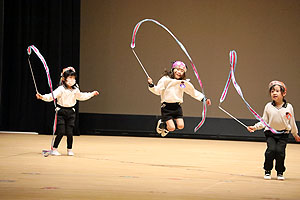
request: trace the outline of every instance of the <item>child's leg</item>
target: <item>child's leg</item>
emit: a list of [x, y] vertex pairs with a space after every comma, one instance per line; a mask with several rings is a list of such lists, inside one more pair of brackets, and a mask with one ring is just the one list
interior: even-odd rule
[[67, 143], [67, 147], [68, 149], [72, 149], [73, 141], [73, 131], [75, 124], [75, 111], [72, 109], [68, 109], [67, 111], [67, 115], [68, 117], [66, 121], [66, 129]]
[[265, 152], [265, 156], [264, 169], [267, 171], [271, 171], [273, 167], [273, 162], [275, 158], [276, 147], [276, 143], [275, 139], [271, 136], [266, 136], [267, 142], [267, 148]]
[[276, 161], [275, 168], [277, 172], [284, 172], [286, 168], [285, 168], [284, 164], [285, 158], [286, 152], [285, 154], [286, 148], [286, 147], [288, 139], [287, 134], [284, 134], [278, 141], [276, 147], [276, 155], [275, 157]]
[[54, 143], [53, 148], [58, 148], [58, 146], [61, 140], [65, 133], [65, 125], [63, 124], [57, 124], [56, 131], [57, 136], [56, 137]]
[[166, 122], [167, 126], [167, 130], [170, 131], [174, 131], [175, 129], [175, 125], [173, 120], [171, 119], [167, 121]]
[[179, 119], [175, 119], [177, 126], [178, 129], [183, 129], [184, 127], [184, 123], [183, 118], [177, 118]]
[[68, 125], [66, 127], [67, 143], [67, 149], [72, 149], [73, 139], [73, 128], [75, 127]]
[[161, 107], [162, 119], [162, 121], [166, 123], [166, 127], [168, 131], [175, 131], [176, 127], [174, 122], [173, 120], [174, 118], [178, 119], [182, 119], [178, 121], [180, 122], [175, 121], [178, 123], [179, 123], [179, 127], [182, 129], [184, 125], [183, 123], [182, 116], [182, 109], [179, 103], [163, 103]]
[[66, 128], [65, 124], [64, 111], [65, 110], [61, 109], [59, 111], [58, 109], [57, 118], [57, 122], [56, 133], [57, 135], [54, 142], [53, 147], [54, 148], [58, 148], [60, 142], [62, 138], [65, 134]]

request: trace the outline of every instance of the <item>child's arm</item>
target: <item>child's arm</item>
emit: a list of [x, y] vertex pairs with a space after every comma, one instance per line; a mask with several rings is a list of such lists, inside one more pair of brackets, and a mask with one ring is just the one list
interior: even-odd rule
[[[186, 87], [184, 91], [185, 92], [192, 97], [199, 101], [204, 101], [202, 100], [206, 98], [205, 97], [202, 93], [195, 89], [193, 85], [189, 82], [188, 81], [184, 81], [184, 82], [186, 86]], [[207, 99], [206, 102], [209, 103], [210, 101], [210, 99]]]
[[37, 93], [36, 96], [37, 99], [42, 99], [43, 97], [41, 94]]
[[[263, 123], [259, 122], [257, 123], [253, 126], [249, 126], [248, 125], [247, 130], [252, 133], [253, 132], [257, 130], [259, 130], [265, 128], [265, 125]], [[262, 117], [264, 121], [268, 123], [269, 119], [268, 121], [268, 116], [267, 112], [268, 104], [267, 104], [264, 109], [263, 117]]]
[[252, 132], [256, 131], [256, 130], [255, 126], [248, 126], [247, 129], [248, 131], [252, 133]]
[[148, 81], [148, 87], [151, 92], [157, 95], [161, 95], [161, 94], [164, 89], [164, 84], [165, 78], [163, 77], [159, 80], [157, 85], [156, 87], [153, 83], [153, 81], [149, 76]]
[[[43, 95], [42, 95], [38, 93], [36, 95], [37, 100], [38, 99], [40, 99], [44, 101], [49, 102], [53, 101], [53, 98], [52, 93], [47, 94]], [[62, 91], [61, 87], [59, 87], [53, 91], [53, 94], [55, 99], [59, 97], [60, 96]]]
[[296, 123], [296, 119], [295, 121], [293, 108], [290, 104], [291, 108], [291, 116], [292, 116], [290, 120], [291, 130], [291, 132], [293, 136], [297, 142], [300, 142], [300, 138], [298, 134], [298, 129]]
[[208, 99], [206, 99], [206, 103], [209, 107], [211, 105], [211, 101], [208, 97]]
[[153, 87], [154, 86], [152, 78], [148, 77], [148, 83], [149, 87]]
[[195, 89], [193, 85], [190, 82], [186, 81], [185, 80], [186, 87], [185, 92], [189, 95], [198, 100], [201, 101], [205, 100], [207, 105], [210, 106], [211, 104], [211, 100], [209, 98], [205, 98], [205, 97], [202, 93]]
[[[257, 131], [255, 130], [260, 130], [266, 127], [265, 126], [263, 123], [259, 122], [257, 123], [253, 126], [249, 126], [248, 125], [247, 130], [252, 133], [253, 132]], [[263, 118], [264, 120], [264, 117]]]
[[298, 134], [294, 135], [293, 135], [296, 141], [299, 142], [300, 142], [300, 138]]
[[78, 92], [76, 92], [76, 99], [80, 101], [84, 101], [89, 99], [100, 94], [99, 93], [98, 91], [88, 92], [80, 92], [78, 88]]

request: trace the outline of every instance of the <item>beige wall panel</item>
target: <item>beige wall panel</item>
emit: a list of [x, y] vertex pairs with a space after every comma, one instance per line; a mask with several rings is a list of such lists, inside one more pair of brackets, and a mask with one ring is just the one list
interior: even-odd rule
[[[270, 81], [276, 79], [284, 81], [288, 88], [287, 100], [293, 104], [297, 121], [300, 121], [300, 105], [298, 101], [300, 94], [300, 1], [268, 0], [237, 1], [233, 0], [188, 0], [182, 1], [176, 0], [83, 0], [81, 11], [81, 33], [80, 82], [81, 90], [88, 91], [96, 89], [100, 91], [100, 96], [80, 105], [80, 112], [119, 114], [135, 114], [160, 115], [160, 98], [149, 92], [147, 88], [147, 79], [131, 50], [130, 45], [133, 28], [141, 19], [152, 18], [157, 20], [169, 28], [184, 45], [193, 59], [204, 85], [206, 95], [212, 99], [213, 104], [208, 111], [208, 117], [229, 117], [217, 108], [229, 71], [229, 61], [228, 54], [230, 50], [235, 49], [238, 54], [238, 60], [236, 72], [236, 79], [243, 91], [244, 96], [257, 112], [262, 114], [264, 106], [270, 99], [267, 86]], [[188, 64], [188, 60], [177, 44], [169, 34], [160, 27], [151, 22], [145, 22], [141, 27], [137, 35], [136, 51], [148, 72], [156, 83], [164, 69], [170, 67], [170, 62], [174, 60], [182, 60]], [[239, 118], [253, 118], [243, 102], [231, 85], [223, 107]], [[202, 104], [186, 95], [183, 106], [185, 116], [200, 116], [202, 111]], [[196, 88], [200, 89], [191, 67], [190, 67], [187, 74]]]

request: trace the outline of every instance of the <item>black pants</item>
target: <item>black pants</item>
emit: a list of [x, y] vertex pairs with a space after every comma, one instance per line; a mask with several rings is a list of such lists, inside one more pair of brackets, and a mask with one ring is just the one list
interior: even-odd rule
[[67, 147], [68, 149], [72, 149], [73, 139], [73, 131], [75, 123], [75, 113], [73, 109], [71, 108], [62, 108], [58, 111], [57, 116], [57, 124], [56, 133], [57, 135], [55, 139], [53, 147], [56, 148], [58, 148], [58, 146], [63, 136], [66, 135], [67, 137]]
[[267, 142], [267, 148], [265, 152], [265, 156], [264, 169], [270, 171], [273, 167], [273, 163], [274, 159], [276, 162], [275, 166], [275, 170], [278, 172], [284, 172], [286, 168], [285, 167], [284, 163], [285, 159], [285, 153], [286, 147], [288, 140], [288, 134], [274, 134], [270, 131], [265, 131], [265, 134]]

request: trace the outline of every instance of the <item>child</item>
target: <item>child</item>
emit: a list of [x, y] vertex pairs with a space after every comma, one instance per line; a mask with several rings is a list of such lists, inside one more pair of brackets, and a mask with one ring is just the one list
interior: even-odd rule
[[269, 91], [271, 96], [272, 102], [267, 103], [264, 110], [263, 117], [264, 121], [268, 123], [271, 127], [278, 131], [283, 133], [278, 134], [274, 134], [266, 127], [260, 122], [256, 123], [254, 126], [250, 126], [247, 128], [249, 132], [253, 132], [260, 129], [265, 128], [264, 132], [266, 137], [267, 144], [267, 148], [265, 152], [265, 160], [264, 164], [265, 174], [264, 179], [271, 180], [271, 171], [273, 167], [273, 160], [276, 160], [275, 168], [277, 172], [277, 180], [284, 180], [283, 174], [286, 168], [284, 164], [285, 156], [285, 151], [288, 140], [289, 133], [291, 132], [297, 142], [299, 142], [300, 138], [298, 135], [298, 131], [294, 117], [294, 114], [292, 105], [286, 102], [285, 98], [287, 92], [286, 87], [284, 83], [279, 81], [272, 81], [269, 85]]
[[[75, 111], [74, 107], [76, 103], [76, 100], [84, 101], [90, 99], [90, 98], [99, 94], [99, 92], [95, 91], [87, 93], [81, 93], [76, 82], [76, 73], [74, 67], [68, 67], [63, 69], [61, 76], [60, 86], [54, 90], [53, 94], [55, 99], [57, 99], [57, 126], [56, 131], [57, 135], [54, 142], [53, 147], [51, 154], [57, 156], [61, 155], [57, 150], [59, 144], [65, 133], [67, 136], [67, 155], [72, 156], [74, 155], [72, 150], [73, 138], [73, 129], [75, 125]], [[37, 99], [41, 99], [48, 102], [53, 101], [52, 93], [43, 95], [37, 93], [36, 95]]]
[[[186, 74], [187, 68], [185, 64], [181, 61], [174, 61], [172, 65], [171, 71], [165, 71], [162, 78], [157, 82], [159, 83], [155, 86], [152, 80], [150, 77], [148, 78], [149, 90], [153, 93], [161, 96], [161, 111], [162, 119], [158, 121], [156, 130], [163, 138], [167, 135], [169, 131], [173, 131], [177, 128], [182, 130], [184, 127], [183, 114], [181, 106], [183, 102], [183, 94], [186, 93], [200, 101], [206, 100], [207, 105], [211, 105], [210, 99], [206, 99], [204, 95], [200, 92], [196, 90], [192, 84], [186, 78]], [[174, 120], [177, 124], [175, 126]]]

